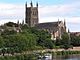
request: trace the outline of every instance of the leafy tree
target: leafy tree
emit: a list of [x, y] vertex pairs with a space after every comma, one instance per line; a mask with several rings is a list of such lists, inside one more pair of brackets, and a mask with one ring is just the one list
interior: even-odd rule
[[11, 27], [16, 26], [14, 27], [18, 27], [18, 24], [11, 22], [9, 22], [3, 25], [5, 25]]
[[70, 46], [70, 42], [68, 33], [65, 33], [62, 35], [61, 46], [62, 44], [64, 49], [68, 49]]
[[80, 46], [80, 36], [77, 36], [71, 35], [71, 45], [76, 46]]
[[0, 37], [0, 47], [1, 49], [4, 45], [3, 37], [1, 35]]

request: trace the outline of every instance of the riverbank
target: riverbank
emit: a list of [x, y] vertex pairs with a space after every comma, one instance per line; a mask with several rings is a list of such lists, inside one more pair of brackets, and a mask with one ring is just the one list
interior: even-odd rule
[[[5, 53], [4, 56], [9, 56], [18, 55], [27, 54], [31, 54], [44, 53], [49, 53], [47, 52], [55, 54], [54, 53], [57, 55], [61, 55], [60, 54], [62, 55], [67, 54], [80, 54], [80, 47], [73, 47], [73, 49], [71, 48], [64, 50], [66, 49], [48, 49], [36, 50], [29, 51], [25, 51], [21, 53], [14, 53], [13, 55], [11, 54]], [[2, 53], [0, 56], [3, 56]]]
[[[34, 60], [43, 59], [44, 58], [45, 59], [51, 57], [51, 59], [61, 59], [67, 57], [71, 57], [80, 56], [80, 51], [71, 51], [65, 50], [67, 51], [61, 51], [51, 52], [39, 53], [26, 54], [14, 55], [10, 56], [6, 55], [8, 56], [2, 56], [1, 55], [0, 60]], [[51, 55], [46, 55], [49, 54]], [[47, 56], [47, 57], [46, 58], [46, 56]], [[42, 59], [42, 57], [43, 57], [43, 58]]]
[[6, 55], [6, 53], [4, 56], [0, 56], [0, 60], [38, 60], [38, 57], [42, 56], [46, 56], [44, 55], [48, 53], [52, 55], [52, 59], [56, 59], [61, 58], [66, 56], [73, 57], [76, 55], [77, 57], [77, 55], [80, 56], [80, 47], [73, 47], [73, 49], [66, 49], [68, 50], [62, 49], [50, 49], [38, 50], [28, 51], [21, 53], [16, 53], [13, 55], [8, 55], [10, 54]]
[[[32, 52], [36, 53], [37, 52], [41, 52], [42, 53], [47, 52], [51, 52], [64, 51], [80, 51], [80, 47], [72, 47], [74, 48], [64, 49], [59, 48], [57, 49], [49, 49], [37, 50], [33, 50]], [[30, 52], [28, 51], [27, 53], [30, 53], [31, 51]]]

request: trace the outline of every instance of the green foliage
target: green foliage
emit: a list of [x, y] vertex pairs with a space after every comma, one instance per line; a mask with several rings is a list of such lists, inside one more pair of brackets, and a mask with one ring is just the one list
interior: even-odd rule
[[80, 54], [80, 51], [75, 51], [63, 50], [65, 51], [60, 51], [52, 52], [53, 55], [58, 55], [63, 56], [68, 55], [79, 54]]
[[71, 42], [69, 38], [69, 34], [65, 32], [64, 33], [62, 36], [62, 39], [60, 40], [56, 40], [56, 45], [61, 47], [62, 48], [66, 49], [70, 48], [70, 42]]
[[11, 22], [9, 22], [5, 24], [6, 26], [13, 27], [13, 26], [18, 27], [18, 24]]
[[77, 36], [71, 35], [71, 45], [76, 46], [80, 46], [80, 36]]
[[4, 32], [1, 33], [2, 38], [3, 37], [7, 37], [7, 35], [12, 35], [16, 34], [16, 31], [12, 30], [12, 31], [7, 30], [9, 29], [5, 29]]
[[[1, 33], [0, 38], [0, 48], [2, 52], [0, 52], [4, 54], [3, 55], [6, 53], [14, 55], [14, 53], [20, 53], [24, 51], [28, 51], [31, 50], [32, 51], [33, 50], [47, 48], [52, 49], [54, 44], [53, 43], [51, 39], [50, 35], [47, 31], [41, 30], [39, 30], [35, 28], [28, 27], [27, 25], [23, 25], [22, 27], [21, 25], [22, 32], [17, 33], [16, 31], [12, 30], [8, 31], [10, 30], [6, 29]], [[11, 28], [12, 25], [16, 25], [14, 23], [10, 22], [6, 24], [8, 25], [6, 26], [10, 26]]]
[[70, 38], [68, 34], [69, 33], [65, 33], [62, 35], [62, 39], [60, 40], [56, 40], [56, 45], [61, 47], [62, 48], [68, 49], [69, 48], [73, 48], [73, 46], [80, 46], [80, 36], [70, 35]]
[[62, 40], [69, 40], [69, 34], [65, 32], [64, 33], [62, 36]]
[[10, 56], [4, 56], [0, 57], [0, 60], [37, 60], [36, 56], [32, 54], [27, 54], [29, 55], [26, 54], [22, 55], [24, 54], [20, 55]]
[[3, 37], [1, 35], [0, 37], [0, 47], [1, 49], [4, 45]]

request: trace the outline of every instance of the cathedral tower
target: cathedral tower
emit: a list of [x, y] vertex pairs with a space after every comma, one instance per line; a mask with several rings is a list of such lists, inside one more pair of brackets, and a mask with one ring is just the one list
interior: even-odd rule
[[64, 18], [64, 29], [65, 27], [64, 32], [66, 32], [66, 23]]
[[36, 3], [36, 7], [34, 7], [32, 2], [31, 0], [30, 7], [27, 7], [27, 3], [26, 2], [26, 6], [25, 19], [25, 23], [29, 25], [30, 27], [34, 27], [37, 23], [38, 25], [38, 18], [39, 20], [38, 15], [38, 3]]

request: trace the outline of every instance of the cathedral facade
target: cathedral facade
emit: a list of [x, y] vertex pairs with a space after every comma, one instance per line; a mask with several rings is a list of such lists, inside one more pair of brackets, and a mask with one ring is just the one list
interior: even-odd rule
[[64, 22], [60, 21], [59, 22], [59, 18], [58, 21], [54, 22], [42, 23], [37, 22], [39, 21], [38, 12], [38, 3], [36, 3], [36, 7], [34, 7], [32, 1], [30, 4], [31, 7], [27, 7], [27, 2], [26, 5], [25, 20], [25, 23], [28, 24], [29, 27], [36, 27], [38, 29], [46, 30], [51, 34], [51, 38], [52, 40], [56, 40], [58, 37], [60, 40], [62, 35], [65, 31], [66, 33], [66, 24], [64, 19]]

